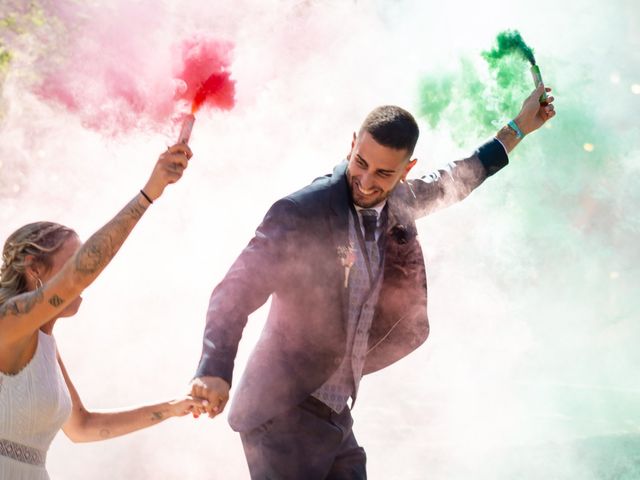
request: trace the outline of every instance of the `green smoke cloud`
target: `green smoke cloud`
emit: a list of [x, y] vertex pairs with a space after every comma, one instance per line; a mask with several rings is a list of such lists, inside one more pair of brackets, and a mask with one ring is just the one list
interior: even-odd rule
[[[526, 318], [536, 342], [518, 371], [520, 379], [547, 387], [533, 388], [522, 397], [533, 411], [544, 403], [552, 414], [571, 420], [564, 433], [586, 440], [536, 447], [536, 458], [546, 458], [541, 463], [553, 466], [556, 451], [571, 457], [571, 473], [557, 478], [636, 478], [640, 473], [636, 459], [637, 437], [629, 434], [628, 420], [640, 414], [637, 398], [638, 375], [635, 368], [640, 359], [636, 344], [640, 334], [640, 301], [637, 295], [640, 259], [637, 239], [640, 232], [640, 191], [637, 187], [639, 127], [628, 120], [631, 106], [637, 97], [627, 88], [618, 88], [618, 75], [628, 79], [638, 78], [639, 71], [618, 58], [619, 74], [599, 76], [577, 60], [538, 54], [547, 83], [554, 88], [558, 116], [530, 138], [526, 138], [511, 156], [511, 165], [500, 173], [499, 187], [493, 184], [479, 195], [489, 209], [510, 226], [509, 239], [494, 237], [485, 240], [484, 251], [496, 251], [490, 267], [505, 295], [514, 295], [514, 316]], [[461, 59], [456, 72], [422, 77], [418, 101], [419, 116], [432, 128], [447, 131], [458, 146], [468, 146], [472, 139], [492, 136], [503, 124], [518, 113], [522, 100], [534, 89], [527, 62], [533, 62], [533, 53], [517, 32], [507, 31], [497, 35], [497, 47], [482, 54], [480, 62], [467, 58]], [[511, 455], [507, 470], [494, 478], [549, 478], [558, 472], [528, 461], [531, 449]], [[471, 265], [477, 252], [472, 250], [460, 253]], [[603, 453], [616, 451], [615, 469]]]

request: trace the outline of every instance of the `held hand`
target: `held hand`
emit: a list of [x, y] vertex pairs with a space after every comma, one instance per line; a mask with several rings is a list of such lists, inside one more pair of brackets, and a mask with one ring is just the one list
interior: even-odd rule
[[188, 145], [180, 143], [170, 147], [163, 153], [159, 157], [148, 181], [143, 190], [153, 201], [161, 196], [166, 186], [176, 182], [181, 178], [184, 171], [188, 165], [188, 160], [192, 157], [192, 153]]
[[203, 400], [203, 408], [198, 412], [194, 412], [195, 419], [201, 414], [207, 413], [212, 419], [223, 411], [229, 398], [230, 385], [223, 379], [219, 377], [205, 376], [194, 379], [191, 384], [191, 396], [195, 398]]
[[550, 96], [541, 104], [539, 100], [544, 91], [551, 92], [551, 88], [547, 88], [540, 84], [523, 103], [521, 110], [515, 120], [521, 131], [526, 135], [538, 129], [556, 114], [554, 104], [553, 106], [554, 97]]
[[197, 399], [187, 395], [168, 402], [171, 416], [181, 417], [189, 414], [190, 413], [199, 412], [204, 407], [202, 399]]

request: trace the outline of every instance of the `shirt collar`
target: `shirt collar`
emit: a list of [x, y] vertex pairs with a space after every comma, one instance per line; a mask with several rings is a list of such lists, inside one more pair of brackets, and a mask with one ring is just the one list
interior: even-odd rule
[[[366, 209], [370, 209], [376, 210], [378, 214], [378, 218], [380, 218], [381, 213], [386, 204], [387, 200], [386, 199], [382, 201], [382, 202], [375, 206], [367, 208]], [[360, 215], [361, 210], [366, 210], [364, 208], [354, 204], [354, 206], [359, 215]]]

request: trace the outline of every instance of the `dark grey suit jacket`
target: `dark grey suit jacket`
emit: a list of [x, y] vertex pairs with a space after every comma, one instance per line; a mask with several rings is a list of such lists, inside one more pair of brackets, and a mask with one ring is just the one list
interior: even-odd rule
[[[250, 357], [244, 375], [237, 386], [228, 421], [235, 431], [250, 430], [299, 403], [323, 384], [339, 365], [345, 353], [346, 333], [344, 270], [337, 249], [348, 245], [348, 218], [351, 200], [345, 173], [347, 163], [343, 162], [335, 168], [333, 174], [322, 177], [303, 189], [278, 201], [270, 208], [255, 235], [211, 295], [204, 335], [202, 356], [195, 376], [219, 376], [232, 383], [234, 362], [241, 335], [249, 315], [272, 297], [271, 307], [263, 332]], [[399, 184], [387, 201], [388, 217], [384, 245], [384, 277], [371, 330], [364, 374], [379, 370], [404, 357], [424, 342], [429, 334], [427, 311], [427, 287], [424, 261], [416, 230], [415, 219], [464, 198], [487, 178], [508, 163], [507, 154], [496, 139], [479, 148], [471, 157], [455, 162], [429, 176]]]

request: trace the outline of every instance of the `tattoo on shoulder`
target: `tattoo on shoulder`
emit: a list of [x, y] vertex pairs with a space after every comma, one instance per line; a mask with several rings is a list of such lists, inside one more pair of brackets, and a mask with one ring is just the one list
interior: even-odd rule
[[1, 306], [0, 307], [0, 318], [6, 316], [7, 314], [16, 315], [22, 315], [30, 313], [35, 306], [42, 301], [44, 296], [41, 288], [25, 293], [19, 295], [10, 299]]
[[54, 294], [48, 301], [52, 306], [57, 307], [58, 307], [65, 302], [64, 301], [61, 297], [56, 294]]
[[41, 303], [44, 298], [43, 289], [39, 288], [29, 294], [25, 300], [23, 308], [24, 309], [23, 313], [28, 313], [39, 303]]
[[2, 318], [8, 315], [18, 315], [19, 313], [16, 302], [12, 299], [10, 299], [1, 306], [0, 307], [0, 318]]

